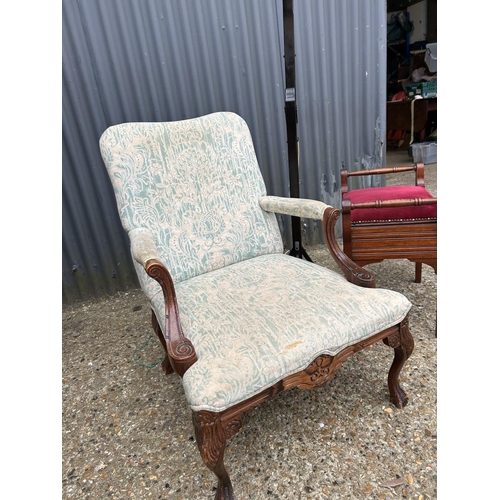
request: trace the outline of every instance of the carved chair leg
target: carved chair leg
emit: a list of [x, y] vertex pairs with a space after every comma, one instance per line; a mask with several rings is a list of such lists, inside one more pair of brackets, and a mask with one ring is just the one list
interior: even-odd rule
[[399, 374], [406, 361], [413, 352], [414, 344], [413, 338], [409, 330], [408, 324], [409, 322], [407, 316], [399, 326], [399, 332], [388, 337], [383, 340], [385, 344], [393, 348], [395, 353], [393, 362], [389, 371], [388, 380], [388, 384], [391, 402], [398, 408], [404, 407], [408, 402], [408, 398], [405, 392], [401, 387], [399, 383]]
[[155, 315], [154, 311], [152, 309], [152, 326], [160, 341], [164, 349], [165, 353], [165, 357], [162, 363], [162, 368], [165, 374], [166, 375], [174, 372], [173, 368], [171, 367], [167, 352], [167, 348], [163, 333]]
[[234, 494], [231, 482], [229, 476], [223, 462], [223, 457], [225, 449], [226, 441], [236, 434], [241, 429], [241, 416], [239, 415], [231, 419], [231, 421], [224, 423], [221, 414], [205, 411], [193, 412], [193, 421], [196, 439], [201, 456], [206, 466], [218, 477], [218, 485], [215, 497], [215, 500], [236, 500]]
[[417, 283], [421, 283], [422, 271], [422, 263], [420, 262], [416, 262], [415, 265], [415, 282]]

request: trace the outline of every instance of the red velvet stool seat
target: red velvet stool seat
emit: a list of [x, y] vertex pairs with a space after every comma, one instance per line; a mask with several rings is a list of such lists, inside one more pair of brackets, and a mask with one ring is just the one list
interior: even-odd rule
[[[416, 263], [415, 282], [421, 282], [422, 263], [429, 264], [437, 273], [437, 199], [428, 192], [424, 184], [424, 167], [423, 162], [407, 167], [384, 168], [352, 172], [341, 170], [342, 218], [344, 252], [359, 265], [363, 266], [370, 263], [379, 262], [386, 259], [407, 259]], [[348, 177], [354, 176], [397, 173], [415, 170], [415, 186], [392, 186], [348, 190]]]

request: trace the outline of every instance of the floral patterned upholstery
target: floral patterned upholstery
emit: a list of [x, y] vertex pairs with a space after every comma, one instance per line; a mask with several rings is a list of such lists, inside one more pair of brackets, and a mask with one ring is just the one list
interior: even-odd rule
[[[233, 113], [216, 113], [196, 119], [164, 123], [127, 123], [109, 127], [100, 138], [101, 152], [113, 186], [122, 223], [127, 232], [137, 228], [146, 228], [152, 232], [162, 261], [169, 270], [175, 283], [258, 255], [283, 252], [283, 244], [275, 215], [261, 210], [258, 200], [267, 194], [257, 161], [250, 133], [244, 119]], [[151, 280], [141, 267], [136, 267], [142, 285]]]
[[[320, 354], [335, 354], [347, 347], [402, 321], [411, 306], [404, 296], [389, 290], [359, 287], [348, 282], [343, 276], [313, 263], [283, 254], [273, 254], [250, 259], [182, 282], [176, 288], [177, 297], [184, 333], [193, 342], [199, 359], [184, 375], [183, 382], [186, 395], [193, 410], [207, 410], [219, 412], [258, 393], [285, 377], [304, 369]], [[163, 297], [160, 293], [153, 297], [152, 304], [157, 314], [163, 311]]]
[[162, 261], [173, 277], [183, 332], [196, 348], [197, 360], [184, 374], [183, 383], [187, 399], [194, 411], [205, 410], [220, 412], [258, 393], [287, 376], [302, 370], [321, 354], [335, 354], [345, 348], [401, 322], [412, 306], [403, 295], [388, 290], [359, 287], [350, 283], [342, 276], [318, 265], [283, 254], [283, 246], [274, 211], [321, 220], [327, 204], [310, 200], [293, 200], [267, 196], [248, 128], [243, 120], [233, 113], [215, 113], [200, 118], [170, 123], [129, 123], [110, 127], [100, 139], [101, 152], [112, 182], [122, 223], [131, 240], [131, 249], [141, 284], [162, 329], [165, 315], [164, 298], [160, 286], [144, 272], [143, 264], [152, 258]]

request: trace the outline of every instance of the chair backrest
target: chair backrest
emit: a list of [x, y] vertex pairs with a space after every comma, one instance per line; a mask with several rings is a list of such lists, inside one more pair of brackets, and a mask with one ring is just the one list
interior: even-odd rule
[[261, 210], [258, 200], [267, 193], [256, 157], [250, 132], [244, 120], [234, 113], [219, 112], [188, 120], [159, 123], [125, 123], [110, 127], [102, 135], [100, 141], [101, 153], [113, 186], [123, 227], [128, 232], [136, 228], [147, 228], [153, 233], [160, 257], [176, 282], [263, 254], [283, 252], [283, 243], [275, 215]]

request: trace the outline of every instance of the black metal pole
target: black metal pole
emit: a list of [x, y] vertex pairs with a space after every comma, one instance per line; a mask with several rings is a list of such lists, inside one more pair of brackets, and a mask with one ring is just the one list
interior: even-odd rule
[[[290, 192], [290, 197], [295, 198], [300, 198], [299, 177], [298, 145], [297, 128], [298, 119], [296, 101], [295, 62], [294, 25], [293, 0], [283, 0], [284, 45], [285, 73], [285, 110], [287, 133]], [[289, 254], [299, 258], [303, 257], [310, 261], [310, 257], [306, 253], [302, 245], [301, 232], [301, 222], [299, 217], [292, 217], [292, 232], [293, 246]]]

